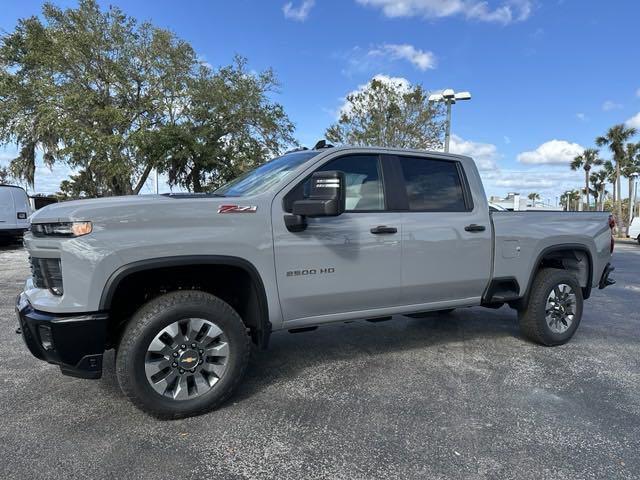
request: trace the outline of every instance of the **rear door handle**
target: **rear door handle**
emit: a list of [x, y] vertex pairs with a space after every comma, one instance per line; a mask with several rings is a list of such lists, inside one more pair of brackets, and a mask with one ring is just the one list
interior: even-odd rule
[[464, 226], [464, 230], [470, 232], [480, 232], [485, 231], [486, 227], [482, 225], [472, 224], [471, 224], [465, 227]]
[[371, 228], [370, 232], [373, 234], [392, 234], [397, 233], [397, 228], [395, 227], [381, 226], [376, 226], [378, 227]]

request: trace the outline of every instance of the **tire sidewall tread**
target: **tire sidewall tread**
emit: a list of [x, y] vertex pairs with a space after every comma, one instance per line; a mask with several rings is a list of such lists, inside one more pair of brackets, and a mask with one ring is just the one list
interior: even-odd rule
[[[116, 359], [116, 375], [121, 389], [127, 398], [138, 408], [160, 419], [175, 419], [199, 415], [214, 409], [224, 402], [233, 392], [241, 380], [248, 364], [251, 348], [250, 339], [242, 319], [232, 307], [214, 295], [205, 292], [193, 290], [182, 290], [165, 294], [151, 300], [140, 308], [132, 317], [124, 331], [119, 344]], [[223, 329], [229, 340], [230, 353], [226, 372], [213, 388], [202, 396], [189, 400], [174, 401], [161, 397], [148, 383], [143, 367], [144, 356], [150, 342], [161, 329], [181, 318], [188, 318], [191, 313], [212, 321]]]
[[[537, 273], [532, 284], [532, 289], [525, 308], [519, 312], [518, 317], [521, 329], [525, 336], [534, 341], [543, 345], [550, 346], [562, 345], [570, 340], [579, 326], [583, 311], [583, 303], [582, 290], [577, 279], [572, 273], [562, 269], [550, 268], [544, 268]], [[576, 297], [576, 311], [572, 325], [566, 332], [559, 334], [551, 331], [546, 322], [545, 316], [546, 302], [551, 290], [560, 283], [564, 283], [570, 285]]]

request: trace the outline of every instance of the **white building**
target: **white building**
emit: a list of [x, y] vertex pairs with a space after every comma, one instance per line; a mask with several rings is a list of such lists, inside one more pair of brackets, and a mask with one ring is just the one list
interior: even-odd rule
[[500, 206], [510, 211], [543, 210], [553, 210], [557, 211], [562, 210], [561, 208], [553, 205], [550, 199], [544, 199], [536, 200], [535, 204], [525, 196], [521, 196], [520, 193], [514, 192], [509, 192], [505, 198], [498, 196], [490, 196], [488, 200], [492, 204]]

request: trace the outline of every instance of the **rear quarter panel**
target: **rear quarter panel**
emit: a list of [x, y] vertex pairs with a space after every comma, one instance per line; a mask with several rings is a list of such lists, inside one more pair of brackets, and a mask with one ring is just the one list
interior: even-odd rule
[[610, 251], [611, 232], [608, 223], [609, 213], [605, 212], [495, 212], [491, 214], [495, 238], [494, 269], [493, 278], [515, 277], [520, 287], [520, 295], [524, 294], [535, 272], [541, 253], [550, 248], [581, 245], [588, 251], [592, 260], [592, 270], [591, 287], [597, 286], [602, 273], [611, 256]]

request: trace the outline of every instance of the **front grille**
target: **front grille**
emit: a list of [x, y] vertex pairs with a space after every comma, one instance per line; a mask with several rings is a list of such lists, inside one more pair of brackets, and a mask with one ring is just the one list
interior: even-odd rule
[[53, 293], [57, 295], [63, 295], [63, 284], [60, 259], [54, 258], [38, 258], [30, 257], [30, 262], [34, 287], [48, 289]]

